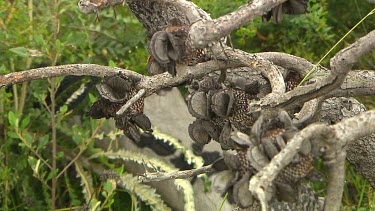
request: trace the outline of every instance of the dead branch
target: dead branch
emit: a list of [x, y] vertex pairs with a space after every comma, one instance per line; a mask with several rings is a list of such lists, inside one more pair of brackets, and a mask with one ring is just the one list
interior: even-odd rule
[[316, 151], [323, 153], [323, 158], [326, 164], [329, 168], [329, 175], [327, 195], [325, 206], [325, 210], [339, 210], [344, 182], [344, 166], [346, 154], [346, 146], [351, 142], [358, 139], [375, 133], [375, 110], [371, 110], [350, 118], [344, 120], [332, 126], [327, 126], [321, 123], [317, 124], [313, 124], [308, 126], [294, 136], [284, 149], [271, 160], [271, 162], [255, 175], [251, 178], [249, 188], [252, 193], [258, 197], [262, 204], [267, 204], [265, 191], [271, 184], [281, 170], [290, 163], [294, 155], [296, 155], [304, 141], [312, 141]]
[[223, 49], [220, 45], [212, 47], [213, 54], [216, 54], [217, 59], [241, 64], [248, 67], [255, 69], [261, 72], [270, 82], [273, 94], [278, 94], [285, 93], [285, 86], [284, 79], [281, 73], [277, 68], [277, 67], [270, 62], [260, 57], [255, 54], [251, 54], [237, 49], [234, 50], [228, 47]]
[[360, 138], [370, 135], [374, 133], [375, 133], [375, 110], [371, 110], [366, 112], [365, 112], [353, 117], [346, 119], [345, 119], [338, 123], [332, 126], [335, 131], [336, 131], [337, 137], [340, 142], [339, 147], [343, 148], [349, 143]]
[[174, 179], [186, 179], [194, 177], [198, 175], [214, 171], [211, 164], [200, 168], [188, 170], [172, 172], [163, 172], [143, 173], [145, 174], [139, 176], [138, 179], [142, 182], [154, 182], [167, 180]]
[[[375, 30], [374, 30], [354, 43], [348, 47], [340, 51], [331, 61], [331, 65], [332, 69], [330, 74], [326, 77], [321, 80], [317, 81], [316, 83], [304, 86], [301, 86], [276, 98], [272, 98], [269, 102], [265, 101], [269, 99], [267, 99], [260, 103], [262, 110], [278, 108], [288, 110], [297, 105], [302, 104], [310, 100], [327, 94], [333, 90], [341, 86], [345, 79], [348, 73], [360, 57], [368, 53], [375, 48]], [[259, 103], [254, 105], [254, 109], [255, 111], [259, 110]]]
[[214, 20], [202, 20], [198, 21], [191, 26], [189, 32], [191, 40], [193, 46], [197, 48], [204, 48], [208, 46], [212, 43], [219, 41], [223, 37], [227, 36], [233, 31], [237, 29], [255, 18], [260, 16], [274, 7], [286, 1], [287, 0], [276, 0], [272, 1], [264, 0], [254, 0], [246, 5], [242, 6], [235, 11]]
[[331, 130], [325, 125], [320, 123], [311, 125], [305, 128], [293, 137], [291, 141], [287, 144], [285, 148], [280, 151], [271, 161], [268, 165], [267, 165], [260, 171], [256, 175], [251, 178], [249, 186], [249, 190], [256, 196], [257, 196], [263, 206], [262, 207], [263, 210], [267, 210], [267, 207], [263, 207], [268, 205], [267, 198], [269, 198], [266, 191], [272, 183], [280, 171], [291, 162], [293, 158], [298, 152], [304, 142], [316, 138], [317, 134], [332, 134], [332, 130]]
[[326, 164], [328, 168], [328, 182], [327, 193], [324, 206], [324, 210], [327, 211], [339, 211], [341, 205], [342, 195], [344, 187], [345, 177], [345, 169], [346, 153], [346, 149], [339, 151], [338, 150], [335, 154], [336, 158], [335, 158], [334, 162], [330, 162]]
[[336, 54], [336, 56], [331, 59], [330, 63], [331, 69], [331, 73], [335, 75], [346, 75], [360, 58], [365, 55], [372, 51], [375, 47], [375, 30], [374, 30], [369, 33], [363, 37], [362, 37], [352, 44], [346, 48], [341, 50], [340, 52]]
[[126, 75], [135, 80], [139, 80], [145, 76], [132, 71], [119, 68], [104, 66], [93, 64], [72, 64], [70, 65], [66, 65], [45, 67], [28, 70], [24, 71], [16, 72], [11, 73], [6, 75], [0, 76], [0, 88], [14, 84], [23, 82], [48, 78], [63, 76], [71, 75], [78, 76], [86, 75], [93, 76], [102, 77], [114, 75], [122, 73]]
[[327, 195], [325, 206], [325, 210], [340, 210], [340, 205], [342, 197], [343, 188], [344, 188], [345, 169], [344, 167], [346, 155], [346, 148], [350, 142], [352, 142], [358, 139], [375, 133], [375, 110], [371, 110], [350, 118], [342, 120], [342, 121], [330, 127], [335, 131], [335, 138], [326, 140], [324, 141], [331, 145], [324, 157], [328, 166], [329, 174], [328, 182]]
[[6, 75], [0, 76], [0, 88], [14, 84], [23, 82], [48, 78], [55, 77], [73, 75], [78, 76], [87, 75], [100, 77], [111, 76], [119, 74], [122, 74], [137, 82], [139, 81], [136, 86], [137, 90], [146, 89], [146, 96], [148, 96], [163, 88], [176, 86], [188, 80], [205, 75], [211, 72], [218, 70], [223, 67], [230, 68], [240, 67], [241, 65], [229, 62], [210, 61], [198, 64], [195, 66], [185, 66], [179, 68], [185, 68], [185, 73], [179, 76], [173, 77], [170, 74], [166, 73], [148, 77], [135, 72], [134, 71], [111, 67], [92, 64], [77, 64], [56, 66], [39, 68], [23, 71], [11, 73]]
[[[303, 58], [288, 54], [284, 53], [276, 52], [263, 52], [261, 53], [256, 53], [256, 54], [278, 66], [280, 66], [286, 69], [295, 71], [302, 76], [304, 76], [309, 72], [307, 71], [311, 70], [314, 66], [315, 65]], [[321, 66], [317, 67], [320, 68], [324, 68]]]
[[349, 73], [345, 80], [340, 87], [325, 95], [324, 97], [325, 99], [333, 97], [343, 97], [366, 96], [371, 96], [375, 95], [375, 73], [374, 71], [366, 70], [356, 70], [349, 72]]

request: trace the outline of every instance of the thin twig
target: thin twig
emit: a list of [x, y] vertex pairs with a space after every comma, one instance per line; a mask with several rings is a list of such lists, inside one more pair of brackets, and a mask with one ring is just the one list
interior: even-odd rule
[[208, 165], [200, 168], [188, 170], [172, 172], [162, 172], [146, 173], [142, 175], [139, 176], [138, 179], [143, 182], [154, 182], [167, 180], [174, 179], [185, 179], [193, 177], [201, 174], [210, 172], [214, 171], [212, 165]]
[[[54, 78], [51, 78], [50, 82], [51, 86], [50, 96], [51, 100], [51, 118], [52, 140], [52, 171], [53, 173], [57, 173], [57, 149], [56, 116], [56, 86]], [[54, 18], [53, 19], [53, 46], [51, 54], [52, 61], [52, 65], [55, 66], [57, 62], [58, 56], [58, 52], [56, 44], [57, 40], [57, 36], [59, 31], [59, 25], [58, 27], [59, 17], [58, 5], [59, 1], [58, 0], [54, 0], [53, 9]], [[55, 174], [52, 178], [52, 186], [51, 207], [52, 211], [56, 210], [55, 209], [57, 196], [57, 178]]]
[[36, 151], [33, 147], [28, 144], [28, 143], [20, 133], [16, 130], [16, 132], [18, 136], [28, 149], [34, 153], [50, 170], [52, 170], [52, 166]]
[[145, 89], [140, 89], [142, 90], [139, 90], [137, 94], [132, 97], [131, 99], [126, 102], [126, 104], [121, 107], [121, 109], [116, 112], [116, 115], [121, 115], [133, 104], [145, 95], [146, 92]]
[[95, 140], [94, 138], [96, 134], [101, 127], [103, 125], [99, 124], [95, 129], [92, 134], [90, 138], [84, 146], [82, 150], [81, 148], [79, 152], [64, 168], [56, 177], [57, 179], [72, 165], [82, 154], [87, 148], [92, 141]]

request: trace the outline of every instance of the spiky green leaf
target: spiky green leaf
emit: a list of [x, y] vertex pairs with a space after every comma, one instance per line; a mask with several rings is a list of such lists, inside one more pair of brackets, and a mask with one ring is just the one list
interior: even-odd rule
[[[125, 150], [118, 150], [117, 152], [109, 151], [104, 152], [104, 151], [92, 155], [89, 159], [94, 159], [103, 156], [112, 159], [121, 159], [127, 161], [132, 161], [150, 168], [155, 168], [158, 170], [168, 172], [178, 171], [179, 170], [164, 161], [156, 158], [147, 156], [143, 154], [131, 151]], [[177, 186], [178, 190], [182, 191], [184, 195], [185, 206], [185, 210], [195, 210], [194, 196], [194, 192], [192, 186], [188, 180], [178, 179], [173, 182]]]
[[167, 143], [171, 145], [176, 149], [180, 151], [184, 154], [184, 157], [188, 164], [193, 164], [195, 168], [198, 168], [203, 166], [204, 165], [204, 161], [202, 158], [202, 157], [194, 155], [194, 154], [191, 150], [187, 148], [177, 139], [171, 136], [160, 131], [155, 127], [153, 127], [153, 136], [157, 139]]
[[86, 204], [88, 204], [91, 209], [89, 210], [96, 210], [100, 203], [96, 197], [94, 192], [93, 181], [91, 175], [84, 170], [79, 160], [78, 160], [74, 162], [76, 171], [77, 171], [77, 177], [80, 177], [81, 181], [82, 190], [83, 196], [84, 194]]
[[130, 174], [123, 174], [117, 182], [118, 186], [136, 194], [139, 198], [150, 206], [154, 210], [167, 210], [165, 211], [171, 210], [164, 202], [159, 194], [156, 193], [156, 189], [153, 188], [140, 182], [137, 178]]

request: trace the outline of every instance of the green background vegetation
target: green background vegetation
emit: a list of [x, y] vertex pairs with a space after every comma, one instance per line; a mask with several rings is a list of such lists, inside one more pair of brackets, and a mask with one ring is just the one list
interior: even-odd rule
[[[82, 84], [88, 84], [95, 79], [88, 77], [81, 80], [56, 96], [57, 111], [54, 117], [56, 123], [58, 152], [56, 158], [58, 171], [52, 171], [42, 161], [51, 162], [52, 129], [50, 106], [51, 102], [50, 91], [58, 88], [62, 79], [35, 81], [0, 89], [0, 205], [3, 210], [42, 210], [51, 209], [51, 182], [61, 171], [68, 164], [66, 150], [88, 156], [100, 151], [94, 144], [94, 140], [104, 138], [97, 130], [107, 122], [101, 120], [97, 121], [82, 115], [79, 126], [75, 125], [71, 128], [73, 115], [85, 112], [98, 95], [94, 89], [72, 112], [64, 103]], [[53, 1], [46, 0], [28, 1], [13, 0], [0, 2], [0, 75], [12, 72], [47, 66], [77, 63], [88, 63], [121, 67], [146, 74], [146, 63], [148, 56], [146, 48], [146, 31], [125, 5], [117, 7], [117, 16], [115, 20], [113, 10], [100, 11], [101, 22], [95, 22], [95, 15], [84, 15], [78, 10], [77, 1], [60, 0], [55, 15]], [[292, 54], [316, 62], [352, 27], [374, 7], [363, 0], [309, 0], [310, 14], [298, 16], [285, 16], [281, 24], [262, 23], [260, 17], [231, 34], [234, 47], [250, 52], [277, 51]], [[343, 203], [344, 209], [374, 209], [375, 197], [373, 189], [353, 168], [348, 166]], [[113, 186], [107, 182], [101, 182], [98, 174], [90, 169], [85, 169], [80, 178], [91, 178], [93, 187], [103, 186], [96, 195], [103, 203], [99, 206], [110, 207], [114, 210], [121, 208], [131, 210], [136, 206], [146, 209], [147, 205], [137, 203], [140, 196], [131, 192], [113, 191]], [[82, 191], [81, 180], [71, 166], [57, 179], [57, 192], [56, 208], [66, 208], [84, 205], [86, 196]], [[227, 13], [249, 1], [245, 0], [193, 0], [200, 6], [211, 14], [213, 18]], [[375, 18], [373, 14], [363, 23], [323, 61], [323, 65], [329, 66], [329, 59], [336, 52], [375, 28]], [[375, 53], [365, 57], [356, 65], [356, 69], [375, 69]], [[121, 168], [107, 158], [102, 158], [94, 161], [116, 172], [123, 172]], [[374, 107], [374, 98], [369, 97], [360, 99], [370, 108]], [[119, 133], [103, 135], [112, 142]], [[324, 189], [323, 185], [315, 185], [317, 190]], [[54, 28], [53, 22], [57, 21], [58, 28]], [[58, 30], [57, 37], [54, 37], [54, 29]], [[150, 207], [154, 206], [145, 200]]]

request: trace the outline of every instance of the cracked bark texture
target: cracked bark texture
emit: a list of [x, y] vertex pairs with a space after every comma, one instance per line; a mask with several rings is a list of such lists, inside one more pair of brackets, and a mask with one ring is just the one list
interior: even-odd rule
[[[366, 178], [374, 189], [375, 189], [375, 147], [375, 134], [356, 140], [352, 142], [348, 145], [347, 154], [347, 159], [355, 168], [359, 172]], [[346, 118], [353, 117], [357, 115], [366, 111], [366, 109], [363, 104], [359, 103], [355, 98], [348, 98], [340, 97], [338, 98], [332, 98], [325, 100], [322, 106], [320, 114], [320, 121], [324, 122], [328, 124], [333, 124], [337, 123]]]

